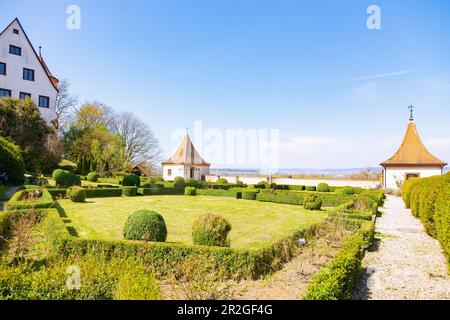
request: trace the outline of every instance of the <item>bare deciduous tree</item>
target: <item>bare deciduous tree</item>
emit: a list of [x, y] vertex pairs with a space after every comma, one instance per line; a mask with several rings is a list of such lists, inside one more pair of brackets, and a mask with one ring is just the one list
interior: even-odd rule
[[71, 95], [69, 91], [70, 87], [70, 83], [67, 79], [63, 79], [56, 85], [59, 91], [57, 95], [55, 105], [56, 103], [56, 118], [52, 122], [54, 126], [57, 133], [63, 127], [71, 121], [72, 112], [75, 108], [78, 103], [78, 97]]
[[134, 165], [138, 165], [142, 164], [151, 167], [159, 160], [161, 151], [160, 150], [158, 141], [147, 124], [141, 121], [132, 114], [130, 113], [123, 113], [116, 116], [115, 120], [113, 123], [112, 128], [113, 132], [121, 137], [123, 152], [123, 160], [124, 168]]

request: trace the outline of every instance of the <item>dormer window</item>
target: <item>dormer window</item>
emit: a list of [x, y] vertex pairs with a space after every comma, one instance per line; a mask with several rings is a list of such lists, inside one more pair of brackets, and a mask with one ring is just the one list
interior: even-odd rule
[[19, 34], [19, 30], [14, 28], [13, 31], [14, 34], [18, 35]]
[[9, 49], [9, 53], [12, 54], [16, 55], [21, 56], [21, 54], [22, 52], [20, 47], [15, 47], [17, 46], [10, 45]]
[[25, 68], [23, 70], [23, 79], [25, 80], [34, 81], [35, 79], [35, 75], [34, 70]]

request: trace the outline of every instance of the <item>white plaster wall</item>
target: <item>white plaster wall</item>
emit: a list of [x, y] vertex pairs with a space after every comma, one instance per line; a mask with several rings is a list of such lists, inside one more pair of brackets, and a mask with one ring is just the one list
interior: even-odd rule
[[421, 178], [423, 178], [442, 174], [442, 169], [438, 168], [410, 168], [406, 169], [398, 168], [387, 168], [385, 175], [385, 188], [394, 189], [398, 188], [396, 181], [397, 179], [401, 181], [405, 181], [405, 173], [419, 173]]
[[[17, 21], [14, 22], [0, 37], [0, 62], [7, 64], [6, 76], [0, 74], [0, 88], [4, 89], [11, 90], [11, 97], [19, 98], [19, 92], [23, 92], [30, 93], [33, 101], [38, 105], [39, 96], [46, 96], [50, 98], [50, 108], [39, 108], [42, 116], [48, 123], [56, 117], [55, 110], [55, 104], [57, 92], [53, 86], [40, 62], [34, 53], [32, 48], [28, 42], [24, 33]], [[35, 81], [23, 80], [23, 68], [31, 69], [35, 71]], [[12, 45], [22, 48], [22, 55], [18, 56], [9, 53], [9, 46]], [[13, 33], [14, 28], [19, 30], [19, 35]]]
[[[186, 179], [190, 178], [190, 169], [191, 167], [180, 165], [164, 165], [163, 168], [163, 179], [167, 181], [172, 181], [178, 176], [182, 177]], [[209, 174], [209, 167], [202, 166], [200, 167], [195, 167], [194, 173], [194, 177], [193, 178], [200, 181], [203, 175], [205, 176]], [[171, 169], [172, 173], [171, 175], [168, 174], [169, 169]]]
[[[377, 188], [381, 185], [379, 181], [370, 181], [348, 180], [326, 180], [298, 179], [278, 178], [271, 181], [277, 184], [296, 185], [301, 185], [316, 186], [320, 183], [324, 182], [332, 186], [349, 186], [367, 188]], [[269, 181], [267, 176], [238, 177], [234, 176], [226, 176], [208, 175], [206, 178], [207, 181], [215, 182], [219, 178], [225, 178], [230, 183], [235, 183], [237, 180], [237, 178], [245, 184], [256, 184], [262, 181]]]

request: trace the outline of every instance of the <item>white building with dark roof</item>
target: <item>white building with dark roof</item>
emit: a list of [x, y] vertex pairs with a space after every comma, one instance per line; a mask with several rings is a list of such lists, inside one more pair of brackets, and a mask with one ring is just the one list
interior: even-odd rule
[[185, 137], [177, 150], [172, 157], [162, 163], [164, 180], [169, 181], [173, 181], [178, 176], [187, 179], [192, 178], [196, 180], [205, 180], [206, 175], [208, 175], [210, 170], [210, 164], [203, 160], [196, 150], [192, 142], [188, 133], [186, 133]]
[[30, 98], [38, 107], [42, 116], [48, 124], [56, 118], [56, 99], [58, 91], [57, 87], [58, 79], [52, 75], [41, 54], [37, 53], [17, 18], [16, 17], [0, 34], [0, 98], [5, 97], [10, 97], [23, 99]]

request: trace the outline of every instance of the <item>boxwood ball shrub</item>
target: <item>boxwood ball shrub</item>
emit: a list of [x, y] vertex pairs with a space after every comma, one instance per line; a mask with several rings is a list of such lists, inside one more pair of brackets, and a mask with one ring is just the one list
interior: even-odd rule
[[185, 195], [188, 196], [195, 196], [196, 194], [196, 188], [194, 187], [186, 187], [185, 190]]
[[215, 183], [215, 184], [220, 185], [228, 184], [228, 183], [227, 179], [223, 178], [219, 178]]
[[17, 183], [17, 184], [23, 182], [24, 178], [25, 166], [19, 147], [1, 136], [0, 137], [0, 172], [6, 173], [8, 177], [8, 182]]
[[174, 178], [174, 186], [177, 187], [181, 187], [185, 186], [185, 179], [182, 177], [178, 176]]
[[308, 210], [320, 210], [322, 206], [322, 200], [316, 195], [306, 195], [304, 199], [304, 208]]
[[136, 187], [124, 186], [126, 187], [122, 187], [122, 195], [126, 197], [130, 197], [138, 195], [137, 194], [137, 192], [138, 188]]
[[139, 176], [135, 175], [128, 175], [123, 178], [122, 183], [123, 186], [134, 186], [139, 187], [140, 185], [140, 180]]
[[85, 201], [86, 197], [86, 192], [84, 188], [77, 186], [73, 186], [68, 188], [66, 193], [68, 198], [73, 202], [75, 202], [80, 203]]
[[167, 229], [166, 224], [162, 216], [158, 213], [154, 211], [144, 210], [140, 210], [131, 214], [128, 218], [126, 222], [123, 230], [124, 238], [128, 240], [138, 240], [160, 242], [165, 242], [167, 237]]
[[99, 174], [97, 172], [93, 171], [94, 172], [90, 172], [87, 176], [87, 180], [90, 182], [97, 182], [99, 177]]
[[330, 186], [326, 183], [320, 183], [317, 187], [317, 191], [320, 192], [329, 192], [331, 191]]
[[231, 224], [225, 219], [223, 217], [211, 214], [203, 214], [196, 219], [193, 224], [192, 235], [194, 244], [197, 245], [215, 246], [222, 247], [228, 247], [230, 244], [228, 239], [228, 235], [231, 230]]
[[52, 175], [52, 179], [56, 180], [55, 181], [63, 175], [63, 174], [69, 172], [66, 170], [61, 169], [57, 169], [53, 171]]
[[81, 180], [80, 176], [77, 175], [69, 172], [70, 171], [65, 171], [62, 173], [58, 173], [54, 176], [56, 176], [55, 180], [56, 186], [61, 187], [81, 186]]

